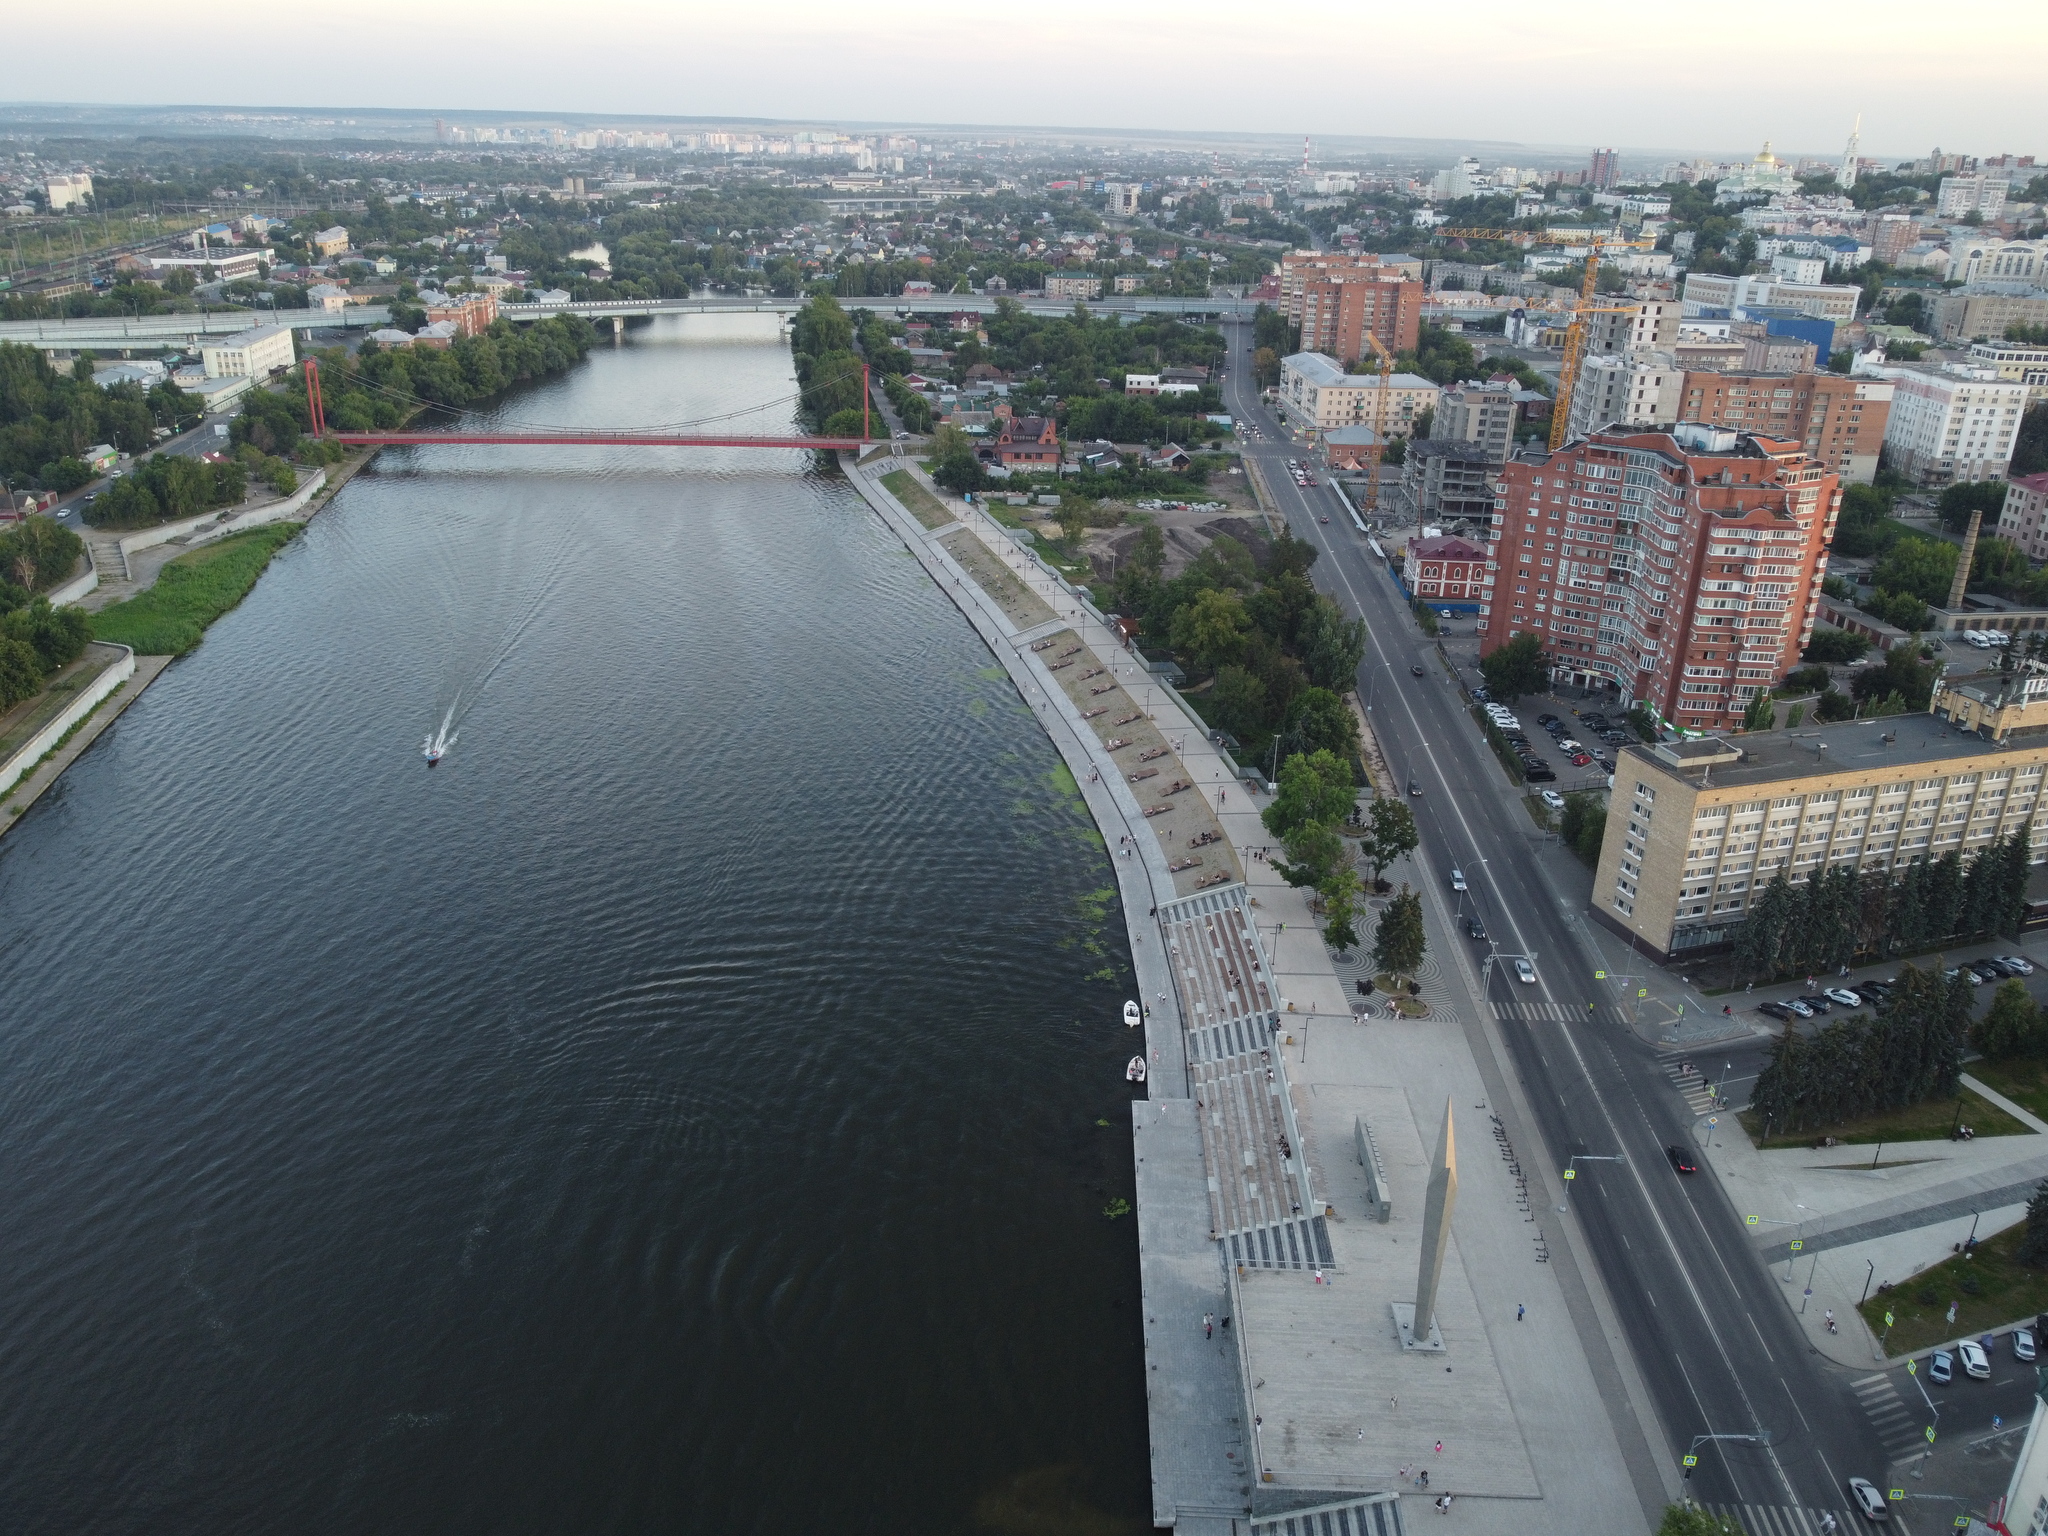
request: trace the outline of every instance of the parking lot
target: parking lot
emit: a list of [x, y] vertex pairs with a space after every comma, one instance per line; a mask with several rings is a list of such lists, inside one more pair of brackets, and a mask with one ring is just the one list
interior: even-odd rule
[[1526, 783], [1544, 786], [1561, 785], [1565, 791], [1604, 788], [1615, 767], [1616, 753], [1634, 739], [1623, 723], [1594, 710], [1581, 713], [1576, 719], [1567, 719], [1547, 710], [1533, 716], [1536, 733], [1548, 739], [1541, 750], [1516, 712], [1492, 701], [1483, 687], [1472, 691], [1477, 704], [1506, 740], [1520, 762]]

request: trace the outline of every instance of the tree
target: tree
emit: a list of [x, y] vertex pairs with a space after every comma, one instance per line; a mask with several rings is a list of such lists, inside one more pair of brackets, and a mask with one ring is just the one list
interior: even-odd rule
[[2021, 980], [2006, 980], [1995, 991], [1991, 1006], [1983, 1018], [1974, 1024], [1971, 1031], [1971, 1042], [1983, 1055], [1994, 1060], [2037, 1054], [2041, 1045], [2041, 1020], [2039, 1011]]
[[1945, 525], [1957, 532], [1965, 531], [1972, 514], [1980, 512], [1994, 522], [2004, 503], [2007, 482], [2003, 479], [1979, 482], [1957, 482], [1946, 487], [1939, 498], [1938, 513]]
[[974, 450], [972, 440], [958, 428], [943, 425], [936, 429], [933, 442], [932, 477], [936, 483], [962, 494], [978, 489], [986, 483], [986, 474]]
[[1318, 595], [1303, 612], [1297, 630], [1297, 642], [1308, 678], [1317, 688], [1342, 691], [1353, 686], [1368, 641], [1364, 619], [1346, 621], [1334, 601], [1325, 595]]
[[1419, 844], [1419, 836], [1412, 812], [1404, 800], [1381, 796], [1373, 801], [1368, 812], [1369, 834], [1362, 842], [1361, 851], [1371, 867], [1375, 883], [1379, 883], [1384, 869], [1396, 860], [1413, 852]]
[[1524, 632], [1482, 658], [1481, 667], [1488, 690], [1496, 700], [1509, 704], [1523, 695], [1541, 691], [1548, 679], [1541, 638], [1533, 632]]
[[2021, 1262], [2033, 1267], [2048, 1267], [2048, 1179], [2044, 1179], [2029, 1200], [2024, 1221], [2024, 1231], [2019, 1244], [2016, 1256]]
[[1271, 347], [1260, 347], [1253, 353], [1253, 368], [1255, 380], [1260, 387], [1270, 387], [1278, 383], [1280, 375], [1280, 355]]
[[1203, 713], [1209, 722], [1244, 741], [1264, 729], [1266, 694], [1265, 685], [1256, 675], [1238, 665], [1225, 665], [1218, 670], [1214, 684], [1204, 700]]
[[1380, 916], [1375, 933], [1373, 960], [1376, 970], [1392, 976], [1409, 976], [1418, 968], [1424, 955], [1426, 943], [1420, 897], [1404, 883], [1400, 892], [1394, 896]]
[[1248, 621], [1243, 599], [1235, 593], [1210, 589], [1198, 594], [1194, 601], [1174, 611], [1170, 639], [1175, 649], [1207, 671], [1236, 658], [1242, 650]]
[[1284, 861], [1275, 861], [1274, 867], [1290, 885], [1298, 887], [1320, 887], [1347, 863], [1347, 852], [1342, 838], [1328, 821], [1308, 821], [1295, 826], [1283, 838]]
[[1957, 546], [1925, 537], [1910, 535], [1897, 540], [1872, 571], [1872, 584], [1886, 592], [1911, 594], [1930, 604], [1945, 602], [1959, 553]]
[[1816, 628], [1810, 641], [1802, 655], [1802, 661], [1827, 665], [1845, 665], [1858, 660], [1869, 650], [1871, 642], [1866, 637], [1843, 630]]
[[1914, 653], [1916, 647], [1900, 644], [1887, 651], [1883, 667], [1867, 667], [1858, 674], [1851, 685], [1851, 693], [1857, 700], [1881, 699], [1895, 691], [1902, 696], [1910, 710], [1921, 711], [1927, 708], [1937, 674], [1937, 667], [1919, 662]]
[[1819, 723], [1832, 723], [1853, 718], [1857, 710], [1849, 697], [1830, 685], [1815, 703], [1814, 718]]
[[1342, 823], [1354, 804], [1356, 792], [1350, 765], [1325, 750], [1289, 756], [1282, 764], [1274, 800], [1262, 813], [1262, 822], [1272, 835], [1284, 839], [1296, 828], [1312, 821], [1332, 826]]
[[1560, 825], [1561, 837], [1589, 864], [1596, 864], [1604, 838], [1606, 813], [1597, 794], [1588, 790], [1567, 795]]
[[1355, 949], [1359, 942], [1355, 927], [1359, 906], [1361, 886], [1356, 870], [1346, 867], [1335, 871], [1317, 886], [1325, 905], [1325, 923], [1323, 932], [1326, 941], [1334, 950], [1345, 951]]
[[1747, 732], [1767, 731], [1773, 728], [1775, 721], [1775, 703], [1767, 690], [1752, 698], [1745, 710], [1743, 729]]
[[1360, 739], [1356, 718], [1347, 704], [1335, 694], [1323, 688], [1312, 687], [1299, 694], [1289, 706], [1282, 731], [1283, 749], [1290, 753], [1325, 750], [1347, 760], [1360, 754]]
[[1659, 740], [1657, 715], [1647, 704], [1639, 703], [1629, 710], [1628, 723], [1644, 743], [1653, 745]]

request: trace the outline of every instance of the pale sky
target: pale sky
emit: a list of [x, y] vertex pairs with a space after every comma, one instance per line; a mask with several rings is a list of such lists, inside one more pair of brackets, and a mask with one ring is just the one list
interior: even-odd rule
[[1304, 0], [1224, 5], [1211, 0], [1128, 0], [1108, 6], [1035, 3], [964, 8], [853, 0], [746, 5], [626, 0], [591, 8], [517, 0], [359, 0], [343, 10], [215, 0], [199, 13], [146, 0], [101, 0], [84, 43], [73, 11], [50, 5], [14, 7], [5, 28], [15, 69], [0, 93], [32, 100], [609, 113], [1366, 135], [1748, 153], [1768, 138], [1782, 154], [1838, 154], [1859, 111], [1865, 154], [1896, 159], [1929, 151], [2048, 153], [2036, 77], [2048, 52], [2048, 7], [2035, 0], [1976, 0], [1955, 9], [1876, 0], [1671, 7], [1610, 0], [1471, 0], [1449, 7]]

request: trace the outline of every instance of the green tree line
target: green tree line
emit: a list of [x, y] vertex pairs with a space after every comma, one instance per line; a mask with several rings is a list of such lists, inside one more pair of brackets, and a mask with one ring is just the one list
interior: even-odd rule
[[123, 383], [104, 390], [92, 382], [92, 362], [81, 358], [68, 373], [57, 369], [34, 347], [0, 341], [0, 476], [18, 485], [33, 482], [61, 492], [76, 488], [93, 477], [79, 456], [89, 447], [104, 443], [133, 454], [151, 448], [158, 425], [175, 429], [195, 423], [201, 413], [196, 399], [167, 381], [145, 392], [139, 384]]
[[31, 516], [0, 532], [0, 710], [9, 709], [39, 693], [50, 675], [79, 655], [92, 636], [86, 615], [75, 607], [53, 609], [45, 594], [71, 578], [84, 547], [78, 536], [46, 516]]
[[1734, 965], [1745, 980], [1829, 972], [1862, 956], [1880, 957], [1988, 935], [2016, 933], [2024, 915], [2031, 848], [2025, 829], [1980, 851], [1967, 862], [1954, 850], [1933, 861], [1924, 859], [1887, 871], [1843, 867], [1817, 872], [1800, 886], [1792, 883], [1782, 868], [1752, 903], [1748, 918], [1735, 933]]
[[1805, 1035], [1790, 1021], [1777, 1039], [1752, 1093], [1750, 1109], [1765, 1122], [1766, 1133], [1822, 1128], [1955, 1094], [1959, 1083], [1972, 1005], [1970, 978], [1961, 974], [1947, 978], [1909, 965], [1902, 968], [1893, 997], [1873, 1017], [1858, 1014]]

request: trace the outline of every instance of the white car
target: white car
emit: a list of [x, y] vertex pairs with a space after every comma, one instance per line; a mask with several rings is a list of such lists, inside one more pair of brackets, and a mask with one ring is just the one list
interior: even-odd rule
[[2026, 1328], [2014, 1329], [2012, 1336], [2014, 1354], [2017, 1359], [2023, 1362], [2033, 1362], [2036, 1358], [2036, 1345], [2033, 1331]]
[[1566, 803], [1563, 795], [1553, 790], [1544, 790], [1541, 794], [1542, 802], [1552, 810], [1562, 810]]
[[1450, 871], [1450, 884], [1453, 891], [1463, 893], [1469, 888], [1461, 870], [1454, 865]]
[[1989, 1380], [1991, 1373], [1988, 1357], [1982, 1345], [1974, 1341], [1965, 1340], [1958, 1344], [1957, 1349], [1965, 1374], [1971, 1378]]
[[1839, 987], [1823, 988], [1823, 994], [1834, 1002], [1845, 1007], [1864, 1007], [1863, 999], [1852, 991]]
[[2003, 963], [2015, 970], [2021, 975], [2032, 975], [2035, 969], [2032, 963], [2024, 957], [2015, 955], [1996, 957]]
[[1526, 958], [1518, 957], [1513, 962], [1514, 968], [1518, 981], [1524, 984], [1533, 984], [1536, 979], [1536, 973], [1532, 964]]
[[1889, 1509], [1885, 1498], [1874, 1485], [1862, 1478], [1852, 1478], [1847, 1481], [1847, 1490], [1858, 1512], [1867, 1520], [1873, 1522], [1883, 1522], [1889, 1520]]

